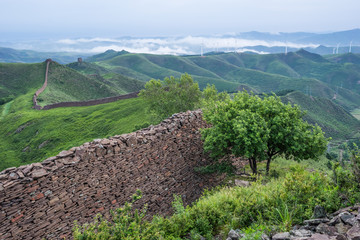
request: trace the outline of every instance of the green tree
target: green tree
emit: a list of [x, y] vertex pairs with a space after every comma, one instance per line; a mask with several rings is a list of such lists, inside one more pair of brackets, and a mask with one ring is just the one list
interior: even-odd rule
[[245, 92], [241, 92], [234, 95], [233, 99], [227, 98], [223, 101], [218, 101], [204, 108], [203, 112], [204, 118], [213, 127], [202, 130], [202, 135], [204, 142], [204, 149], [211, 153], [212, 157], [218, 158], [230, 154], [240, 157], [245, 157], [249, 159], [249, 163], [253, 173], [257, 174], [257, 162], [267, 160], [266, 173], [268, 174], [271, 162], [274, 157], [280, 155], [298, 160], [303, 159], [316, 158], [326, 150], [327, 141], [320, 127], [310, 125], [301, 118], [305, 115], [297, 105], [283, 104], [278, 96], [265, 96], [263, 100], [257, 96]]
[[198, 84], [193, 81], [192, 77], [188, 74], [184, 74], [179, 78], [172, 77], [163, 79], [165, 81], [157, 80], [153, 79], [145, 84], [145, 89], [141, 90], [139, 94], [148, 103], [149, 109], [155, 121], [160, 121], [165, 118], [170, 116], [175, 113], [182, 112], [189, 110], [192, 110], [199, 106], [200, 102], [201, 94]]

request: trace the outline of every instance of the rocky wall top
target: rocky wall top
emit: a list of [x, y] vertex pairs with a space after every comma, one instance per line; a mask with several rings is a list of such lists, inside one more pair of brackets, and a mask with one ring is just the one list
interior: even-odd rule
[[173, 199], [173, 194], [181, 195], [185, 204], [189, 204], [199, 197], [204, 188], [208, 188], [217, 184], [223, 176], [202, 175], [194, 171], [195, 167], [204, 166], [210, 162], [209, 157], [204, 153], [199, 129], [208, 126], [202, 119], [201, 111], [196, 111], [176, 114], [158, 125], [149, 127], [134, 133], [119, 135], [106, 139], [98, 139], [66, 151], [60, 152], [57, 156], [49, 158], [40, 163], [35, 163], [15, 168], [8, 168], [0, 173], [0, 235], [0, 239], [38, 239], [42, 238], [55, 239], [62, 237], [70, 238], [74, 220], [82, 223], [91, 221], [98, 212], [109, 216], [109, 209], [120, 207], [139, 188], [143, 193], [143, 197], [136, 206], [140, 207], [147, 202], [149, 207], [148, 214], [158, 213], [164, 215], [171, 213], [171, 203]]

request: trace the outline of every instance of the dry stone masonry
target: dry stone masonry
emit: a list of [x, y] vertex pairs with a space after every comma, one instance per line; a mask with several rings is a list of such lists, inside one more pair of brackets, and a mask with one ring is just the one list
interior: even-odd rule
[[15, 168], [10, 168], [0, 172], [0, 239], [48, 239], [71, 238], [71, 229], [75, 220], [81, 223], [90, 222], [98, 212], [108, 217], [109, 210], [119, 207], [126, 201], [130, 201], [130, 196], [138, 189], [142, 190], [143, 197], [136, 207], [140, 207], [147, 202], [149, 206], [149, 214], [157, 213], [165, 215], [171, 213], [171, 203], [173, 199], [173, 194], [181, 195], [185, 203], [189, 204], [199, 197], [203, 189], [216, 185], [223, 178], [199, 174], [194, 171], [194, 167], [202, 166], [209, 163], [210, 159], [203, 152], [203, 146], [200, 136], [199, 128], [206, 127], [206, 123], [202, 120], [201, 110], [174, 115], [160, 124], [133, 133], [115, 136], [108, 139], [99, 139], [65, 151], [40, 163], [35, 163]]

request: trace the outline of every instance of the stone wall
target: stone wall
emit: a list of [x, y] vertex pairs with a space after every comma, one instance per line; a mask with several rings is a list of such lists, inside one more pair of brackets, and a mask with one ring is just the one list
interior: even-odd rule
[[212, 187], [222, 180], [223, 176], [202, 175], [194, 171], [194, 167], [201, 166], [209, 163], [210, 159], [203, 152], [203, 146], [200, 136], [199, 128], [206, 127], [201, 116], [201, 111], [190, 112], [177, 114], [157, 125], [132, 133], [93, 141], [60, 153], [42, 162], [4, 170], [0, 174], [0, 239], [38, 239], [42, 238], [55, 239], [62, 237], [71, 238], [71, 230], [75, 219], [82, 223], [91, 221], [97, 213], [101, 213], [108, 217], [109, 209], [120, 207], [138, 189], [142, 190], [143, 197], [136, 207], [142, 206], [146, 202], [149, 206], [149, 215], [156, 213], [164, 215], [171, 213], [171, 203], [173, 199], [173, 194], [181, 195], [185, 204], [189, 204], [199, 197], [204, 188]]
[[[51, 59], [47, 59], [46, 62], [46, 70], [44, 83], [42, 87], [36, 91], [36, 92], [33, 96], [33, 108], [37, 109], [38, 110], [47, 110], [55, 108], [64, 107], [71, 107], [90, 106], [108, 103], [120, 100], [134, 98], [138, 97], [139, 92], [135, 92], [123, 95], [116, 96], [104, 98], [85, 101], [69, 102], [63, 102], [52, 104], [47, 105], [43, 107], [37, 104], [37, 97], [46, 89], [48, 81], [48, 78], [49, 66], [52, 61]], [[80, 57], [77, 62], [82, 62], [79, 59], [81, 59]]]
[[33, 104], [35, 109], [40, 110], [41, 108], [41, 106], [37, 104], [37, 97], [46, 89], [48, 80], [48, 74], [49, 66], [52, 61], [51, 59], [47, 59], [46, 62], [46, 67], [45, 78], [44, 83], [42, 87], [36, 91], [33, 97]]
[[68, 102], [63, 102], [47, 105], [41, 108], [43, 110], [47, 110], [60, 107], [70, 107], [87, 106], [91, 106], [101, 104], [108, 103], [116, 101], [125, 99], [134, 98], [138, 97], [138, 93], [140, 92], [134, 92], [128, 94], [111, 97], [104, 98], [91, 100], [86, 101]]

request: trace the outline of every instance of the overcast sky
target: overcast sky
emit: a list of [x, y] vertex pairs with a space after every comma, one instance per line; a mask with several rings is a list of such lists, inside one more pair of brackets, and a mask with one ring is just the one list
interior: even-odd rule
[[294, 32], [298, 31], [319, 32], [347, 30], [360, 27], [360, 0], [344, 0], [340, 1], [330, 0], [95, 0], [61, 0], [57, 1], [45, 0], [0, 0], [0, 37], [4, 40], [16, 37], [23, 38], [74, 37], [114, 37], [129, 36], [138, 37], [219, 34], [234, 32], [256, 31], [273, 32]]

